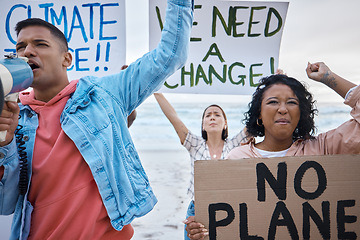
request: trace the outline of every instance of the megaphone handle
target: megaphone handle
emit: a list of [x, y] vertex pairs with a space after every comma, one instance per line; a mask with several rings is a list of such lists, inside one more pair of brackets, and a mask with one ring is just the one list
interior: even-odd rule
[[[19, 94], [17, 91], [16, 93], [8, 94], [4, 99], [4, 101], [8, 102], [10, 101], [17, 102], [17, 101]], [[6, 136], [7, 132], [6, 130], [4, 131], [0, 131], [0, 142], [4, 142], [6, 140]]]

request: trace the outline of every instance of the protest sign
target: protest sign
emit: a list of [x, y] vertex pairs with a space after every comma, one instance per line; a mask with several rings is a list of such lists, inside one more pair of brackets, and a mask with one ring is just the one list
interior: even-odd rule
[[226, 240], [245, 239], [356, 239], [360, 234], [360, 206], [359, 202], [360, 196], [359, 188], [360, 180], [360, 155], [333, 155], [329, 156], [310, 156], [263, 159], [259, 158], [233, 160], [195, 161], [195, 201], [196, 221], [203, 223], [209, 231], [209, 240], [220, 239]]
[[69, 43], [69, 50], [72, 54], [73, 58], [72, 66], [68, 70], [70, 80], [79, 78], [85, 75], [92, 75], [99, 76], [119, 72], [121, 67], [125, 62], [126, 53], [125, 48], [126, 43], [125, 38], [125, 0], [103, 0], [99, 2], [94, 1], [80, 0], [73, 1], [69, 0], [55, 0], [51, 1], [27, 0], [15, 0], [13, 1], [2, 1], [2, 6], [0, 10], [0, 46], [2, 55], [15, 52], [16, 36], [14, 29], [17, 22], [30, 17], [43, 19], [58, 27], [63, 32]]
[[[189, 57], [186, 65], [170, 77], [160, 91], [163, 92], [184, 93], [232, 94], [251, 94], [262, 77], [274, 73], [278, 67], [280, 43], [287, 12], [288, 2], [227, 1], [213, 0], [195, 0], [194, 21], [192, 29]], [[150, 0], [150, 49], [154, 49], [159, 41], [165, 15], [166, 1], [160, 0]]]

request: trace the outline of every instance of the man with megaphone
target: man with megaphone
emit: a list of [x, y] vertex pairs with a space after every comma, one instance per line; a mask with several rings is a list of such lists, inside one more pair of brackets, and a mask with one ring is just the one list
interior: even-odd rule
[[133, 236], [132, 220], [149, 212], [157, 202], [131, 139], [127, 126], [127, 116], [149, 96], [160, 87], [168, 77], [185, 63], [187, 55], [192, 23], [193, 0], [168, 0], [168, 10], [160, 43], [156, 49], [150, 52], [117, 74], [103, 77], [86, 77], [69, 82], [66, 69], [71, 65], [72, 57], [68, 50], [66, 38], [61, 31], [52, 25], [40, 19], [28, 19], [17, 23], [16, 30], [18, 37], [16, 47], [17, 54], [27, 58], [33, 73], [32, 91], [28, 92], [21, 92], [19, 106], [13, 102], [5, 103], [0, 118], [0, 131], [7, 130], [5, 141], [0, 142], [0, 214], [11, 214], [15, 212], [11, 232], [11, 239], [129, 239]]

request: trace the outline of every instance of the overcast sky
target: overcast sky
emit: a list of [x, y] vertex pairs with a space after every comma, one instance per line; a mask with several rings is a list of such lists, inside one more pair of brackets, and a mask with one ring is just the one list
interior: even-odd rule
[[[360, 80], [360, 0], [290, 0], [290, 2], [282, 39], [280, 50], [279, 67], [283, 69], [287, 74], [310, 84], [310, 90], [314, 93], [315, 98], [328, 96], [330, 90], [320, 84], [314, 82], [307, 79], [305, 72], [307, 62], [323, 61], [334, 71], [340, 75], [359, 84]], [[127, 64], [133, 61], [148, 51], [148, 0], [126, 0], [127, 16]], [[331, 100], [342, 100], [336, 97]], [[176, 94], [176, 99], [182, 99]], [[330, 96], [336, 96], [332, 92]]]

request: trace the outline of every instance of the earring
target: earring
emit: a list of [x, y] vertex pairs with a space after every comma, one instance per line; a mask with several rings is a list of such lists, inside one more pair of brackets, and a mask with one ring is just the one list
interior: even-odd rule
[[[262, 120], [261, 119], [257, 119], [256, 124], [257, 122], [257, 125], [261, 127], [262, 126], [263, 126]], [[259, 124], [259, 120], [261, 120], [261, 124]]]
[[297, 126], [296, 129], [295, 128], [294, 133], [298, 134], [299, 132], [299, 128]]

